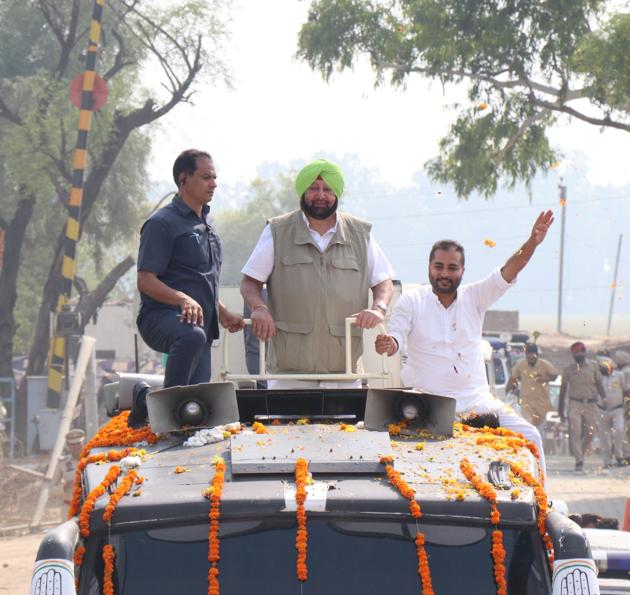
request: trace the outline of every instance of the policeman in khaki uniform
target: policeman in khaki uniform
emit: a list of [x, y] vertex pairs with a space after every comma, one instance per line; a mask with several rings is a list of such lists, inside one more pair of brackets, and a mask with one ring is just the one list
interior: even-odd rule
[[[560, 390], [558, 412], [563, 423], [568, 417], [570, 450], [576, 460], [575, 471], [583, 472], [585, 444], [589, 436], [593, 435], [597, 429], [600, 415], [597, 403], [606, 408], [607, 397], [598, 363], [586, 358], [586, 345], [582, 342], [576, 342], [570, 347], [575, 363], [569, 365], [562, 373], [562, 381]], [[583, 437], [583, 421], [586, 425], [587, 433]]]
[[613, 360], [606, 357], [598, 357], [599, 364], [607, 397], [605, 405], [597, 404], [600, 410], [599, 427], [599, 432], [602, 455], [605, 469], [611, 469], [613, 464], [613, 454], [615, 459], [615, 466], [622, 467], [626, 465], [623, 449], [625, 431], [624, 424], [624, 398], [630, 397], [630, 387], [626, 384], [623, 374], [617, 370]]
[[518, 382], [520, 386], [520, 403], [523, 417], [541, 430], [546, 418], [546, 414], [551, 410], [548, 383], [556, 379], [558, 372], [550, 362], [539, 357], [537, 344], [527, 344], [525, 350], [527, 359], [519, 361], [512, 369], [511, 377], [506, 388], [506, 392], [513, 391]]

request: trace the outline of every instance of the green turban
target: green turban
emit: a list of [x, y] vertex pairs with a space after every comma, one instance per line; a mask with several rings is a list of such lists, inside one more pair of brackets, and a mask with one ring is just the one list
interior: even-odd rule
[[344, 180], [343, 175], [339, 166], [324, 159], [319, 159], [305, 166], [297, 175], [295, 185], [298, 197], [302, 197], [304, 193], [317, 178], [321, 177], [324, 181], [333, 191], [338, 199], [341, 198], [344, 188]]

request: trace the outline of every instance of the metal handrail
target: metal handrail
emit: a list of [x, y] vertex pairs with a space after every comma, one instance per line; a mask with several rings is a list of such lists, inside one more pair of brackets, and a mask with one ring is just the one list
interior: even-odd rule
[[[367, 379], [380, 379], [386, 381], [391, 381], [392, 377], [387, 365], [387, 354], [381, 354], [381, 373], [352, 373], [351, 334], [351, 326], [356, 323], [357, 317], [346, 317], [345, 322], [345, 372], [329, 374], [325, 373], [271, 374], [266, 373], [266, 350], [264, 341], [259, 341], [259, 374], [233, 374], [229, 372], [229, 363], [228, 348], [229, 332], [224, 332], [222, 343], [222, 361], [220, 376], [224, 381], [249, 380], [299, 380], [310, 381], [317, 380], [340, 381], [353, 381]], [[385, 326], [381, 323], [378, 327], [380, 334], [386, 334]], [[245, 325], [252, 325], [252, 319], [244, 319]]]

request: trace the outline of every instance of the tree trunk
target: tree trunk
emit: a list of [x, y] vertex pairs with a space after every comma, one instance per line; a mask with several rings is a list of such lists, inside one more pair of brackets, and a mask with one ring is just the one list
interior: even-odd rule
[[0, 274], [0, 377], [12, 377], [13, 338], [17, 329], [13, 312], [17, 297], [17, 281], [20, 264], [20, 257], [27, 227], [32, 217], [35, 203], [35, 197], [31, 195], [26, 198], [20, 199], [15, 212], [10, 222], [1, 221], [5, 232], [4, 241], [4, 252], [2, 268]]
[[83, 332], [89, 320], [95, 316], [103, 304], [107, 296], [114, 287], [120, 278], [135, 264], [135, 260], [129, 256], [117, 264], [103, 279], [96, 288], [85, 295], [80, 300], [76, 310], [80, 314], [81, 326]]

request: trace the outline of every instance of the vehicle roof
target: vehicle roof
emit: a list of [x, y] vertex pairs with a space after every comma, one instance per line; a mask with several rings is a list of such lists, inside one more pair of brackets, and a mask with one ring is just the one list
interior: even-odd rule
[[[227, 464], [221, 503], [221, 517], [272, 514], [294, 510], [294, 476], [292, 470], [297, 457], [309, 460], [314, 482], [306, 502], [307, 510], [346, 513], [408, 514], [407, 503], [388, 480], [374, 450], [365, 442], [377, 438], [390, 446], [395, 468], [415, 492], [426, 520], [452, 521], [464, 517], [474, 522], [488, 523], [489, 503], [480, 497], [465, 478], [459, 467], [463, 458], [469, 459], [478, 474], [486, 480], [490, 462], [503, 457], [515, 462], [530, 473], [535, 474], [535, 461], [528, 449], [521, 448], [514, 452], [477, 444], [478, 433], [456, 431], [456, 437], [444, 439], [422, 435], [389, 437], [387, 433], [358, 429], [354, 432], [340, 431], [340, 424], [284, 425], [267, 425], [267, 433], [258, 435], [249, 428], [220, 442], [197, 447], [182, 446], [182, 437], [170, 437], [148, 447], [137, 473], [145, 478], [138, 497], [123, 497], [117, 506], [112, 523], [113, 530], [143, 523], [156, 524], [200, 521], [207, 518], [210, 503], [201, 495], [214, 476], [213, 458], [220, 455]], [[534, 495], [531, 488], [519, 484], [510, 489], [496, 489], [502, 520], [507, 523], [534, 524], [536, 519]], [[259, 452], [258, 461], [262, 473], [234, 473], [234, 465], [246, 441]], [[88, 464], [84, 473], [87, 490], [91, 490], [101, 482], [111, 464]], [[102, 513], [108, 499], [103, 496], [97, 500], [92, 519], [92, 531], [104, 530]], [[348, 460], [335, 460], [336, 452], [340, 452]], [[357, 472], [349, 471], [350, 458]], [[175, 473], [176, 467], [184, 467], [184, 472]], [[92, 453], [109, 450], [95, 448]]]

